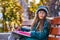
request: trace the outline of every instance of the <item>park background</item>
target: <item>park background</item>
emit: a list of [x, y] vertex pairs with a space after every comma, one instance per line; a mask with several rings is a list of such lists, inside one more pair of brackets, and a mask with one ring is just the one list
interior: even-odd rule
[[40, 6], [47, 6], [49, 10], [48, 16], [46, 17], [56, 17], [60, 16], [60, 0], [0, 0], [0, 32], [4, 32], [2, 33], [6, 32], [10, 32], [14, 30], [13, 26], [14, 27], [22, 27], [22, 22], [28, 20], [33, 20], [35, 15], [36, 9]]

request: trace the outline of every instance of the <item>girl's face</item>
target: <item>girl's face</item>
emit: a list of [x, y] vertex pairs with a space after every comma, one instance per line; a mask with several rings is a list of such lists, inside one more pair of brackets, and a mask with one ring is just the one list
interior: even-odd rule
[[45, 12], [41, 10], [41, 11], [38, 12], [38, 15], [39, 19], [44, 19], [46, 15], [46, 12]]

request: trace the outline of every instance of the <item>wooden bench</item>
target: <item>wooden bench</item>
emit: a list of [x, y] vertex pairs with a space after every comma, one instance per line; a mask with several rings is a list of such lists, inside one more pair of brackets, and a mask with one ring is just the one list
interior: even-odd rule
[[58, 17], [54, 18], [52, 21], [51, 19], [51, 24], [50, 35], [51, 35], [53, 36], [49, 36], [48, 40], [60, 40], [60, 17]]
[[31, 20], [27, 20], [29, 21], [23, 21], [22, 26], [29, 26], [30, 27], [31, 26], [33, 21]]
[[[50, 19], [51, 26], [50, 33], [48, 39], [49, 40], [60, 40], [60, 17], [57, 17], [53, 19], [51, 21]], [[22, 26], [26, 26], [30, 27], [31, 26], [33, 21], [29, 20], [30, 21], [24, 21], [22, 24]]]
[[[48, 40], [60, 40], [60, 17], [55, 17], [54, 19], [50, 20], [51, 25], [50, 34], [48, 35], [52, 35], [48, 37]], [[25, 21], [21, 24], [24, 26], [31, 26], [33, 24], [30, 24], [34, 21]]]

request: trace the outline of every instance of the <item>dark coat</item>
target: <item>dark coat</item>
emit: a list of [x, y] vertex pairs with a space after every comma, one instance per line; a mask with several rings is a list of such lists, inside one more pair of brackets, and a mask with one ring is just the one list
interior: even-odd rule
[[43, 28], [44, 26], [43, 31], [36, 31], [36, 23], [34, 26], [33, 30], [31, 32], [31, 37], [26, 37], [26, 40], [48, 40], [49, 31], [49, 27], [50, 25], [48, 21], [46, 20], [45, 20], [44, 24]]

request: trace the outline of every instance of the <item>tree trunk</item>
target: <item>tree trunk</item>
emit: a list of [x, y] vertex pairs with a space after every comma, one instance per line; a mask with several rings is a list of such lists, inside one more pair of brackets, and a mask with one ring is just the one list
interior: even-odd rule
[[26, 0], [19, 0], [19, 1], [22, 6], [24, 10], [24, 20], [29, 20], [28, 13], [28, 6], [25, 1]]
[[55, 4], [57, 0], [50, 0], [49, 8], [50, 12], [50, 14], [53, 18], [54, 17], [58, 16], [58, 13], [56, 9], [55, 8], [56, 4]]

